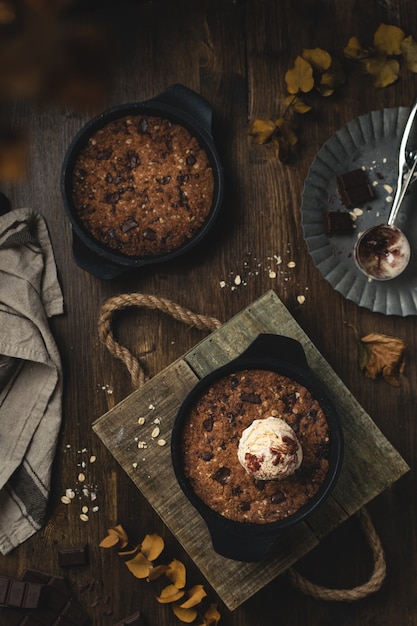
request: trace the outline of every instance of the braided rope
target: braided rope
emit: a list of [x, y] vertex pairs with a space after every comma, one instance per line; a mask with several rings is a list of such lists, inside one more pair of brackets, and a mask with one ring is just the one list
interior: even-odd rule
[[111, 298], [101, 307], [98, 324], [99, 337], [101, 341], [113, 355], [125, 364], [130, 374], [133, 386], [139, 388], [146, 382], [147, 378], [139, 361], [129, 350], [117, 342], [112, 331], [112, 322], [114, 314], [119, 311], [131, 307], [139, 307], [151, 309], [158, 309], [189, 326], [202, 330], [214, 330], [221, 326], [221, 322], [213, 317], [196, 314], [189, 310], [182, 307], [168, 299], [146, 294], [134, 293], [130, 294], [122, 294]]
[[318, 599], [334, 601], [343, 601], [350, 602], [359, 600], [379, 590], [384, 582], [386, 575], [386, 565], [383, 547], [377, 534], [366, 508], [361, 508], [356, 515], [371, 550], [374, 564], [372, 573], [368, 581], [363, 584], [350, 589], [335, 589], [323, 587], [313, 583], [299, 574], [293, 567], [288, 569], [286, 573], [287, 578], [293, 585], [304, 593]]
[[[125, 364], [130, 374], [133, 386], [139, 388], [146, 382], [147, 378], [139, 361], [130, 351], [115, 340], [112, 330], [112, 321], [115, 313], [129, 307], [139, 307], [151, 309], [158, 309], [189, 326], [202, 330], [213, 331], [222, 325], [220, 321], [213, 317], [196, 314], [167, 299], [151, 295], [134, 293], [119, 295], [111, 298], [101, 307], [98, 324], [99, 340], [106, 346], [110, 353]], [[289, 568], [285, 574], [291, 583], [305, 594], [322, 600], [343, 601], [349, 602], [361, 599], [379, 590], [383, 583], [386, 575], [386, 566], [384, 552], [379, 538], [366, 509], [362, 508], [357, 514], [358, 519], [372, 553], [374, 565], [372, 573], [368, 581], [351, 589], [333, 589], [314, 584], [297, 572], [293, 567]]]

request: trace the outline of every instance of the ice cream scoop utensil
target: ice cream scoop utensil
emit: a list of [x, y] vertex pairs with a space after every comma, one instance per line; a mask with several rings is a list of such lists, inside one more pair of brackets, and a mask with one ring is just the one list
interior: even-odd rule
[[399, 210], [412, 179], [417, 166], [417, 151], [409, 149], [408, 145], [411, 132], [417, 112], [417, 99], [412, 107], [407, 120], [400, 145], [398, 160], [398, 175], [396, 191], [386, 224], [377, 225], [366, 230], [359, 238], [355, 245], [354, 253], [356, 262], [360, 270], [370, 278], [378, 280], [386, 280], [395, 278], [402, 273], [408, 264], [410, 256], [410, 246], [407, 238], [398, 227], [394, 225]]

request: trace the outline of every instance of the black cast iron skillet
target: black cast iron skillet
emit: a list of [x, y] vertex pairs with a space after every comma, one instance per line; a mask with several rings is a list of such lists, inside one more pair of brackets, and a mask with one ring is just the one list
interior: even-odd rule
[[[263, 559], [281, 534], [307, 518], [329, 495], [339, 474], [343, 457], [343, 434], [337, 413], [321, 384], [317, 380], [308, 366], [304, 351], [300, 343], [288, 337], [270, 334], [261, 334], [240, 356], [201, 379], [187, 396], [181, 406], [174, 422], [171, 441], [171, 454], [174, 472], [180, 486], [187, 497], [201, 515], [206, 523], [216, 552], [231, 559], [250, 562], [259, 561]], [[324, 483], [316, 495], [303, 507], [294, 514], [280, 521], [263, 524], [233, 521], [227, 519], [211, 509], [196, 495], [183, 471], [181, 445], [181, 436], [183, 424], [192, 406], [200, 396], [214, 381], [232, 373], [244, 369], [262, 369], [275, 371], [297, 381], [307, 388], [318, 401], [325, 413], [330, 429], [330, 446], [329, 469]]]
[[[124, 104], [112, 108], [98, 115], [81, 128], [69, 146], [62, 166], [61, 177], [61, 193], [65, 209], [72, 227], [74, 260], [81, 268], [100, 278], [111, 279], [131, 269], [169, 261], [184, 254], [199, 243], [210, 231], [219, 213], [223, 196], [223, 169], [214, 142], [212, 132], [212, 110], [208, 102], [197, 93], [182, 85], [176, 83], [159, 95], [147, 101]], [[214, 179], [214, 192], [211, 212], [199, 232], [181, 247], [170, 253], [158, 256], [136, 257], [121, 254], [102, 245], [85, 229], [77, 215], [72, 198], [72, 182], [74, 166], [81, 151], [94, 133], [111, 121], [127, 115], [155, 115], [178, 123], [187, 128], [192, 135], [196, 137], [206, 152], [212, 167]]]

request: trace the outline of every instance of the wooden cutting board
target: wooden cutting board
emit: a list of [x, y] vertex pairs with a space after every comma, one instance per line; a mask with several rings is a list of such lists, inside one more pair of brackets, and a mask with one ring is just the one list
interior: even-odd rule
[[[318, 544], [320, 540], [408, 471], [408, 466], [334, 372], [274, 292], [270, 291], [208, 336], [190, 351], [98, 419], [92, 428], [172, 532], [229, 609], [235, 609]], [[170, 432], [178, 409], [185, 396], [200, 378], [240, 354], [262, 332], [284, 335], [296, 339], [303, 345], [310, 367], [326, 389], [338, 410], [344, 431], [345, 452], [342, 470], [331, 496], [314, 515], [278, 540], [273, 556], [258, 563], [243, 563], [225, 558], [214, 552], [205, 523], [185, 497], [177, 483], [172, 469], [170, 453]], [[156, 426], [160, 431], [157, 437], [152, 436]], [[143, 425], [137, 424], [140, 417], [146, 419]], [[167, 445], [159, 445], [162, 438]]]

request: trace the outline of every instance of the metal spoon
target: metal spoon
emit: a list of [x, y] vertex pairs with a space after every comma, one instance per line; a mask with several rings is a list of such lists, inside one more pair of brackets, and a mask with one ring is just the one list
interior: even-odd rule
[[400, 275], [408, 265], [410, 258], [410, 246], [407, 238], [401, 230], [394, 225], [399, 209], [410, 184], [417, 166], [417, 151], [410, 151], [407, 147], [408, 141], [417, 111], [417, 100], [411, 110], [405, 127], [400, 146], [398, 164], [398, 178], [396, 191], [389, 215], [386, 223], [369, 228], [359, 237], [354, 249], [355, 260], [360, 270], [368, 277], [378, 280], [390, 280]]

